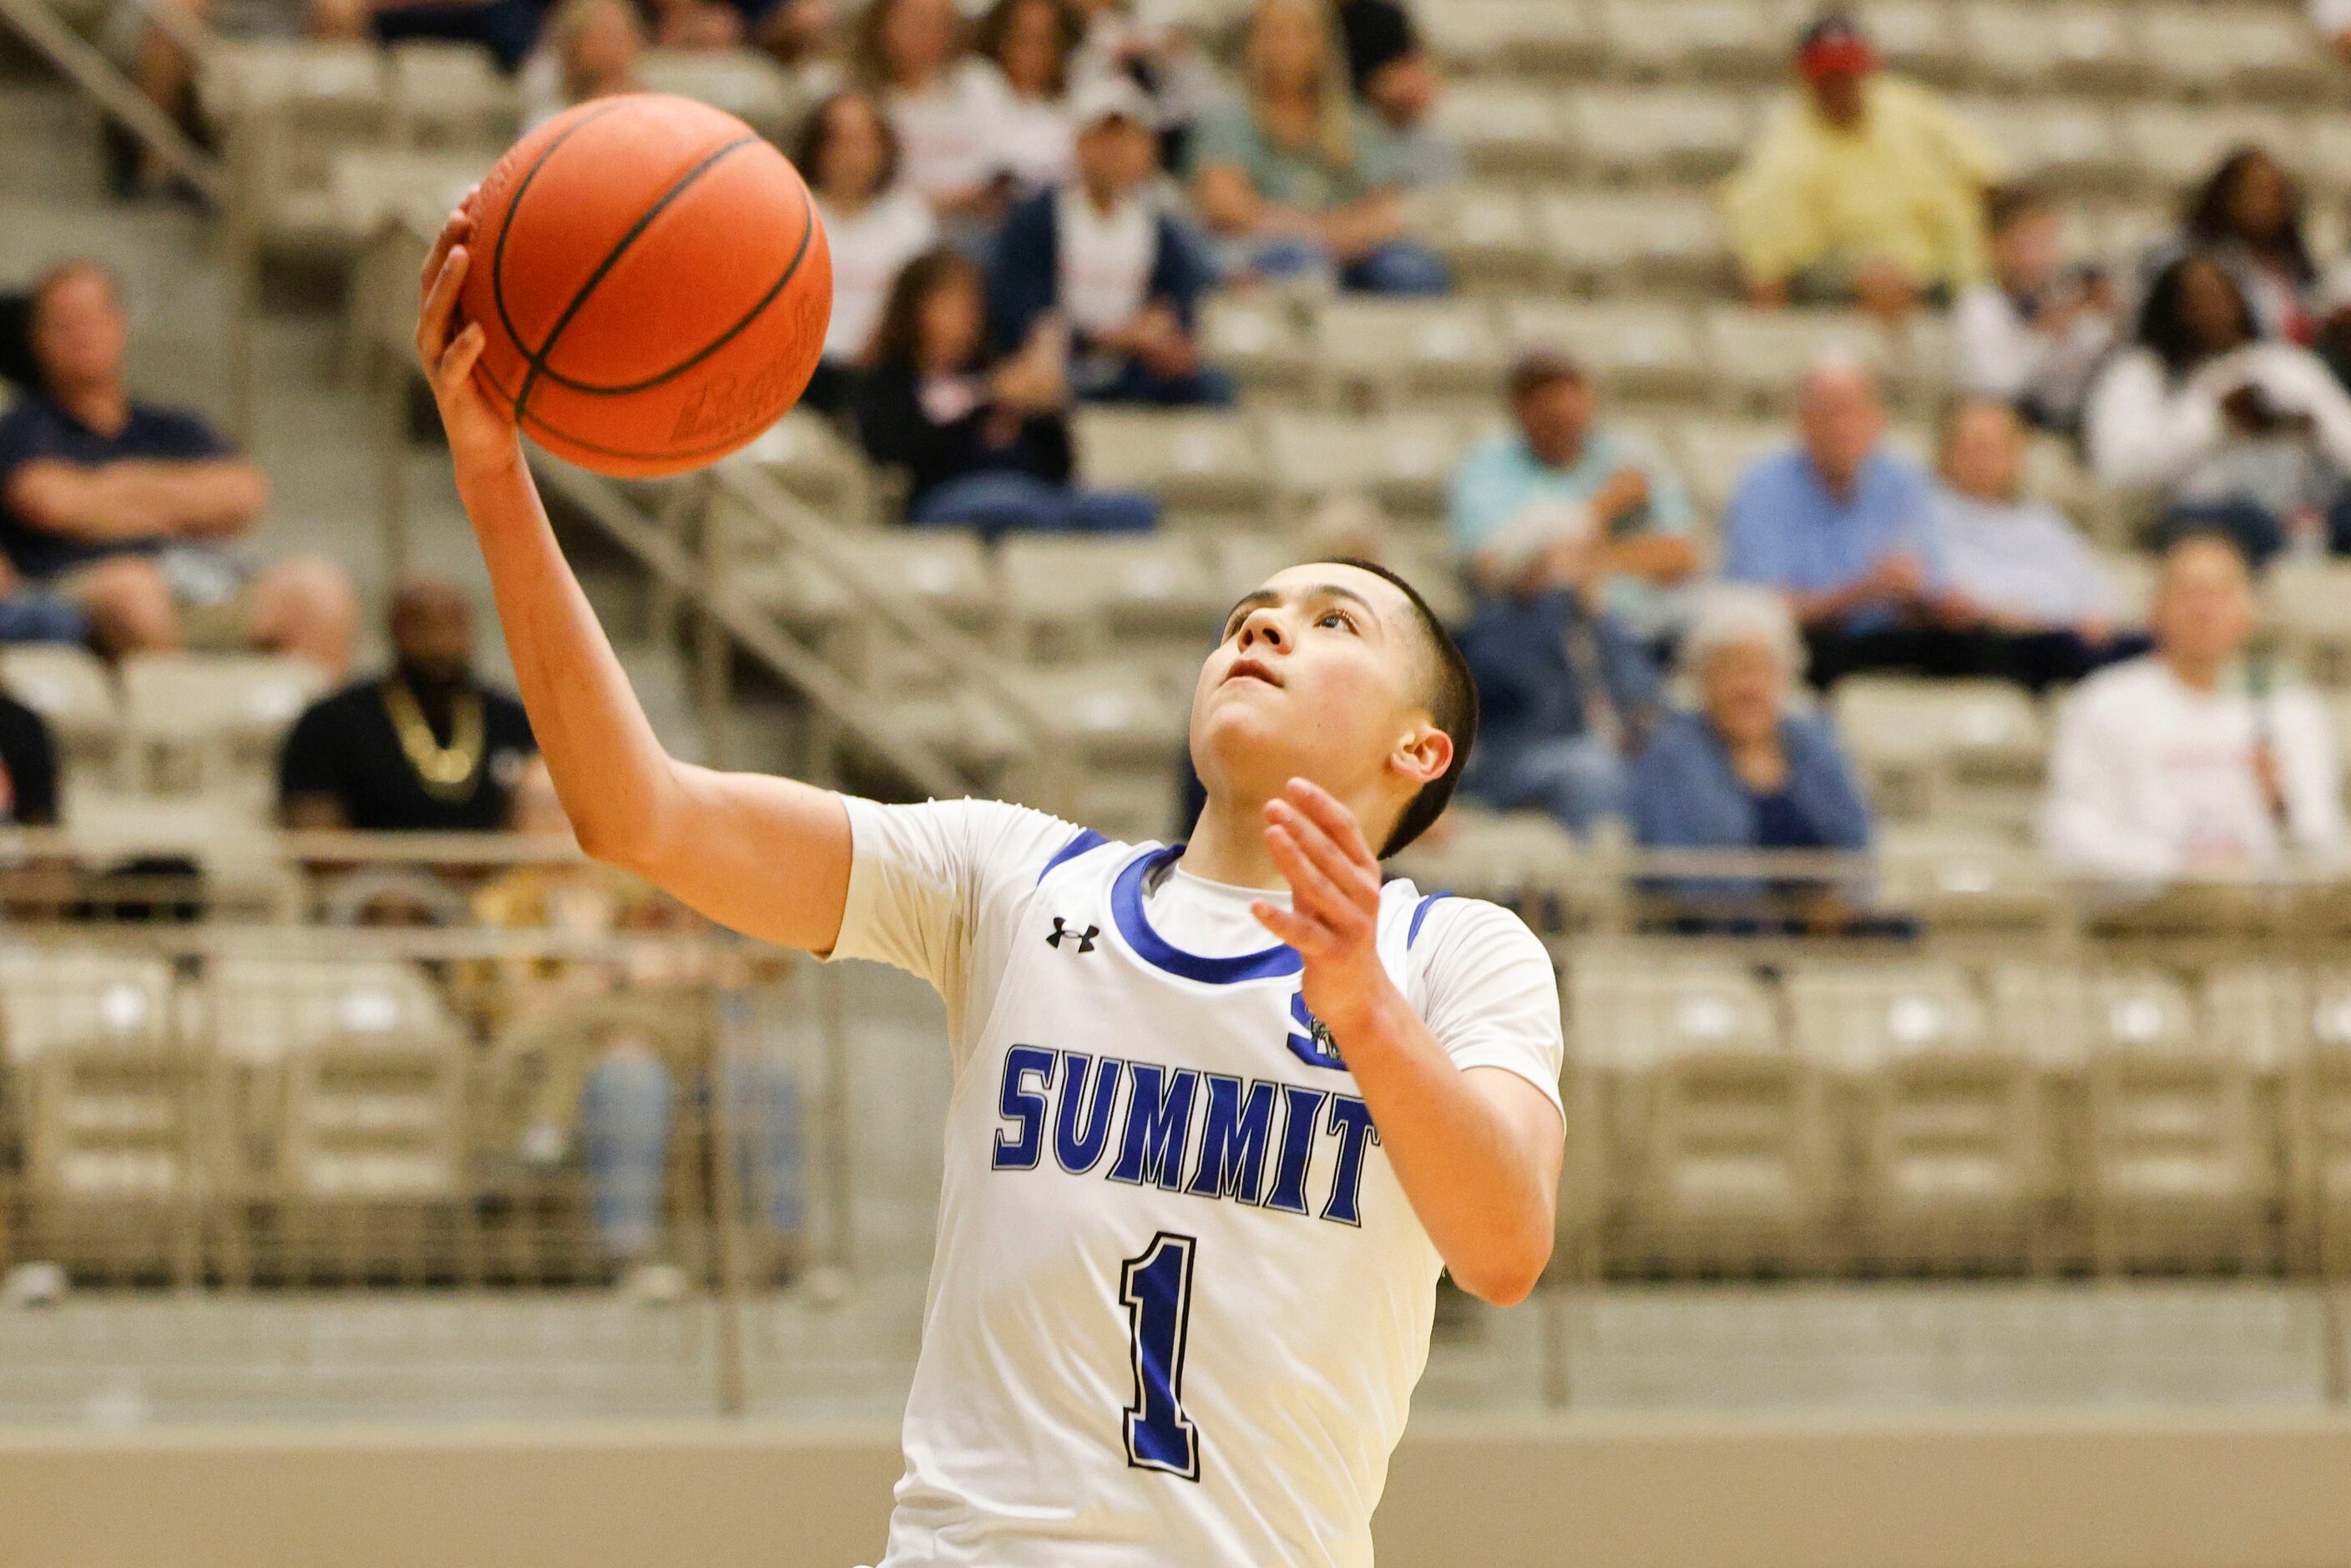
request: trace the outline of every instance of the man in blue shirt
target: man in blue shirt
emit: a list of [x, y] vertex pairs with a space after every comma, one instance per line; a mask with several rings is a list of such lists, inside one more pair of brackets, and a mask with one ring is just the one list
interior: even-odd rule
[[1670, 635], [1678, 623], [1677, 588], [1695, 574], [1699, 556], [1690, 534], [1694, 517], [1679, 477], [1651, 443], [1631, 433], [1596, 423], [1596, 394], [1573, 361], [1552, 349], [1536, 348], [1520, 357], [1507, 386], [1516, 427], [1467, 454], [1451, 478], [1449, 514], [1456, 549], [1481, 592], [1529, 592], [1556, 548], [1594, 552], [1601, 604], [1632, 632], [1654, 643]]
[[1773, 589], [1785, 595], [1806, 637], [1813, 684], [1825, 687], [1845, 674], [1863, 669], [1904, 669], [1935, 676], [1972, 673], [1976, 653], [1957, 627], [1965, 609], [1949, 592], [1928, 476], [1915, 463], [1883, 447], [1885, 418], [1874, 379], [1865, 369], [1839, 358], [1817, 362], [1803, 380], [1797, 446], [1756, 461], [1742, 478], [1724, 514], [1721, 576]]
[[307, 655], [337, 676], [347, 665], [356, 601], [347, 572], [317, 558], [295, 558], [252, 570], [225, 547], [256, 522], [267, 497], [267, 481], [257, 466], [241, 458], [198, 414], [133, 402], [122, 375], [127, 330], [111, 276], [97, 263], [77, 259], [50, 269], [32, 291], [31, 348], [41, 384], [0, 419], [0, 552], [22, 576], [87, 610], [100, 646], [110, 653], [258, 646]]

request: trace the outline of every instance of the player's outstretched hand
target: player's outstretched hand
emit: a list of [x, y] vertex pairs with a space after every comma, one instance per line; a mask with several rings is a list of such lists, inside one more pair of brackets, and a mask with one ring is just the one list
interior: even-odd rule
[[449, 215], [428, 254], [420, 278], [421, 302], [416, 340], [419, 361], [428, 377], [455, 461], [461, 473], [479, 465], [496, 465], [514, 460], [518, 455], [517, 427], [509, 413], [486, 394], [472, 374], [486, 340], [481, 325], [465, 320], [458, 297], [472, 256], [468, 245], [474, 230], [472, 193]]
[[1303, 779], [1291, 779], [1281, 796], [1267, 802], [1265, 837], [1271, 858], [1292, 888], [1293, 904], [1288, 910], [1263, 899], [1252, 902], [1252, 913], [1270, 931], [1300, 952], [1304, 960], [1302, 988], [1307, 1007], [1344, 1041], [1346, 1021], [1374, 999], [1386, 978], [1376, 954], [1376, 936], [1382, 883], [1379, 864], [1348, 809], [1322, 787]]

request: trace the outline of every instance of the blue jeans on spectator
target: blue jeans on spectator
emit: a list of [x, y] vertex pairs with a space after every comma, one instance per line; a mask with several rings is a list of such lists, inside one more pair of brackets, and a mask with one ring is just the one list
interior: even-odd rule
[[1101, 356], [1074, 361], [1071, 369], [1072, 390], [1081, 402], [1147, 404], [1166, 407], [1189, 406], [1229, 407], [1239, 400], [1237, 384], [1227, 371], [1204, 364], [1186, 376], [1162, 377], [1134, 359]]
[[0, 598], [0, 643], [48, 642], [78, 643], [88, 637], [89, 624], [86, 612], [70, 599], [34, 589], [21, 588]]
[[[596, 1228], [608, 1256], [634, 1262], [652, 1254], [659, 1239], [671, 1116], [675, 1090], [666, 1067], [650, 1049], [623, 1047], [604, 1057], [587, 1075], [581, 1090], [580, 1116]], [[798, 1234], [804, 1223], [803, 1159], [798, 1086], [788, 1069], [774, 1059], [735, 1057], [728, 1061], [729, 1118], [738, 1158], [737, 1176], [748, 1218], [783, 1235]]]
[[1132, 492], [1082, 490], [1021, 473], [1004, 471], [967, 475], [938, 486], [914, 504], [908, 520], [920, 526], [972, 526], [989, 540], [1009, 532], [1134, 533], [1150, 531], [1160, 521], [1161, 506], [1154, 497]]
[[1584, 834], [1601, 819], [1628, 814], [1628, 772], [1612, 745], [1601, 736], [1590, 733], [1494, 747], [1480, 742], [1461, 779], [1463, 791], [1496, 810], [1543, 810], [1573, 833]]
[[1428, 296], [1450, 293], [1454, 278], [1445, 261], [1423, 245], [1408, 240], [1393, 240], [1358, 260], [1337, 265], [1325, 248], [1310, 239], [1289, 238], [1261, 243], [1243, 249], [1242, 265], [1269, 277], [1284, 278], [1319, 271], [1333, 272], [1341, 287], [1352, 291], [1402, 296]]

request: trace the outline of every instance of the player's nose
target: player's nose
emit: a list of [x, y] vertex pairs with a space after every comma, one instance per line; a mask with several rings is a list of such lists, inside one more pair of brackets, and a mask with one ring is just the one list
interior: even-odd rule
[[1276, 608], [1272, 606], [1259, 606], [1250, 611], [1243, 621], [1238, 641], [1243, 651], [1260, 644], [1275, 649], [1283, 648], [1287, 641]]

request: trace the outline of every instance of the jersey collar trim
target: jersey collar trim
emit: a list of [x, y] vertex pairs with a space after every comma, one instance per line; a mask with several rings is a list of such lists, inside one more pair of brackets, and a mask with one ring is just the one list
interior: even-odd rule
[[1184, 846], [1175, 843], [1135, 857], [1120, 873], [1113, 887], [1111, 900], [1113, 917], [1123, 939], [1143, 960], [1166, 972], [1196, 981], [1217, 985], [1294, 976], [1302, 971], [1302, 956], [1286, 944], [1231, 957], [1212, 957], [1184, 951], [1164, 939], [1149, 925], [1143, 904], [1144, 884], [1153, 871], [1180, 855]]

